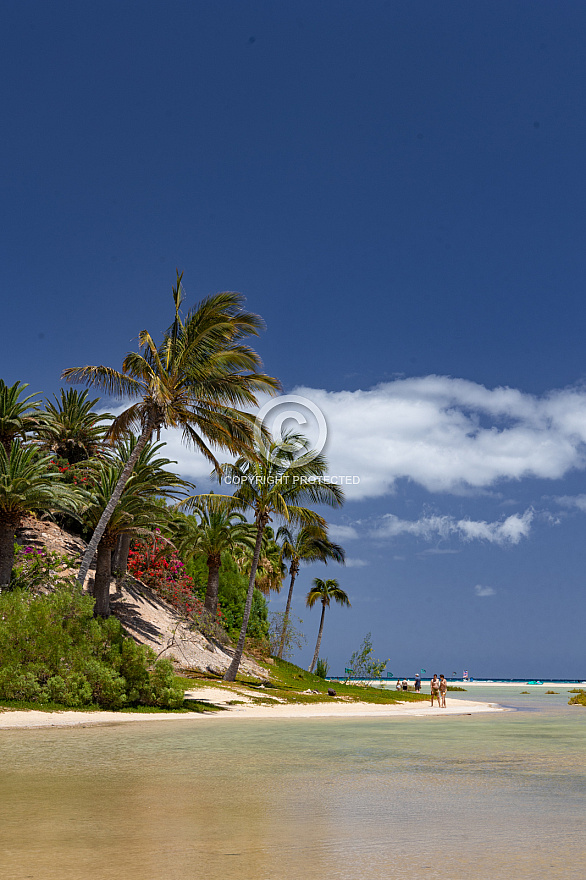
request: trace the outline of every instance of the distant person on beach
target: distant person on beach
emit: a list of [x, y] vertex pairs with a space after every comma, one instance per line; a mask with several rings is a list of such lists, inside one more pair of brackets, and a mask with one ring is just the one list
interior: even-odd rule
[[403, 691], [407, 691], [408, 689], [408, 683], [406, 679], [403, 679], [402, 684], [402, 689]]
[[416, 674], [415, 678], [414, 685], [415, 692], [419, 693], [421, 689], [421, 679], [419, 674]]
[[440, 708], [446, 708], [446, 694], [448, 685], [444, 675], [442, 673], [440, 676], [440, 689], [439, 687], [440, 695]]
[[430, 683], [431, 687], [431, 707], [434, 703], [434, 698], [437, 698], [437, 704], [440, 708], [440, 681], [435, 673]]
[[396, 686], [395, 686], [397, 691], [402, 690], [402, 687], [400, 679], [397, 679]]

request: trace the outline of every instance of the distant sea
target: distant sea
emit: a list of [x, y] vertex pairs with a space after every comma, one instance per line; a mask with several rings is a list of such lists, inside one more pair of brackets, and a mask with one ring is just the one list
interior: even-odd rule
[[2, 880], [71, 880], [92, 876], [92, 880], [315, 880], [431, 880], [584, 880], [586, 859], [586, 708], [568, 706], [568, 689], [549, 696], [539, 689], [476, 685], [472, 693], [448, 694], [448, 701], [469, 698], [505, 705], [511, 711], [483, 715], [382, 719], [224, 720], [220, 718], [100, 727], [0, 732], [0, 831]]

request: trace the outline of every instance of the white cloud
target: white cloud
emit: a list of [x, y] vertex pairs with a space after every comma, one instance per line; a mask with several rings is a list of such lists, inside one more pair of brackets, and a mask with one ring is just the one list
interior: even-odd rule
[[457, 520], [453, 517], [446, 515], [436, 515], [426, 516], [414, 521], [401, 519], [393, 514], [384, 515], [378, 526], [370, 531], [370, 536], [376, 539], [390, 538], [406, 534], [426, 540], [446, 539], [455, 536], [466, 542], [477, 540], [481, 540], [497, 544], [518, 544], [521, 539], [529, 535], [534, 513], [530, 508], [523, 515], [515, 514], [496, 522], [477, 521], [466, 519]]
[[[323, 412], [327, 425], [326, 453], [332, 475], [357, 476], [361, 482], [345, 487], [347, 497], [355, 500], [392, 494], [397, 480], [409, 479], [432, 492], [468, 493], [485, 491], [500, 481], [534, 477], [556, 480], [575, 468], [586, 468], [586, 389], [555, 390], [539, 397], [511, 388], [489, 388], [467, 380], [431, 375], [425, 377], [395, 380], [366, 390], [332, 392], [304, 387], [293, 389], [295, 395], [306, 398]], [[200, 481], [208, 479], [212, 467], [200, 454], [184, 448], [178, 430], [161, 433], [169, 445], [167, 456], [178, 461], [177, 469], [185, 476]], [[317, 436], [310, 409], [300, 409], [301, 419], [294, 418], [295, 405], [288, 403], [287, 411], [295, 426], [313, 439]], [[227, 454], [219, 453], [220, 460], [229, 460]]]
[[518, 480], [530, 476], [558, 480], [571, 469], [586, 467], [586, 390], [560, 390], [538, 397], [510, 388], [490, 389], [469, 381], [439, 376], [427, 376], [382, 384], [368, 391], [334, 392], [304, 388], [295, 389], [295, 393], [308, 398], [324, 412], [328, 427], [327, 453], [332, 474], [358, 475], [361, 483], [346, 488], [347, 497], [355, 499], [380, 496], [391, 493], [397, 480], [405, 477], [433, 492], [461, 493], [469, 489], [483, 490], [502, 480]]
[[563, 507], [571, 508], [574, 507], [586, 513], [586, 497], [585, 493], [580, 495], [572, 496], [559, 496], [554, 500]]
[[360, 568], [368, 566], [370, 562], [357, 558], [346, 558], [345, 565], [350, 568]]
[[474, 588], [476, 595], [480, 597], [486, 597], [491, 596], [496, 594], [495, 589], [489, 586], [484, 586], [477, 584]]
[[358, 539], [359, 535], [355, 528], [351, 526], [332, 524], [328, 524], [328, 535], [332, 540], [341, 542]]

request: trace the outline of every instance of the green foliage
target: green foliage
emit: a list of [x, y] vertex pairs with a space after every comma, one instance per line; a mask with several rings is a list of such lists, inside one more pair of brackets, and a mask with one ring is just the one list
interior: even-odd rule
[[354, 676], [359, 677], [365, 677], [380, 678], [389, 660], [386, 661], [378, 660], [373, 656], [373, 649], [370, 631], [365, 637], [359, 650], [353, 653], [348, 664], [353, 671]]
[[586, 706], [586, 691], [580, 690], [568, 701], [568, 705], [577, 705]]
[[34, 596], [32, 592], [19, 589], [0, 595], [0, 698], [6, 700], [20, 700], [43, 704], [56, 703], [73, 708], [96, 705], [106, 709], [120, 709], [125, 706], [142, 705], [175, 708], [183, 705], [183, 692], [175, 683], [172, 664], [167, 660], [154, 661], [154, 652], [124, 636], [120, 623], [115, 618], [97, 619], [92, 618], [93, 600], [70, 586], [62, 585], [49, 595]]
[[66, 582], [73, 584], [73, 578], [69, 576], [69, 571], [76, 568], [79, 563], [67, 556], [39, 548], [28, 546], [22, 546], [15, 544], [15, 561], [12, 573], [11, 588], [37, 591], [42, 588], [53, 589]]
[[294, 649], [300, 650], [305, 646], [306, 640], [304, 633], [295, 625], [304, 623], [300, 618], [294, 618], [283, 611], [269, 613], [269, 639], [271, 654], [277, 657], [284, 634], [283, 659], [290, 659], [293, 653]]
[[366, 702], [378, 704], [394, 704], [398, 702], [429, 703], [429, 696], [410, 692], [400, 692], [382, 687], [367, 687], [356, 684], [345, 684], [336, 680], [333, 686], [337, 693], [337, 698], [328, 697], [327, 691], [333, 684], [289, 662], [275, 658], [265, 668], [271, 680], [271, 695], [281, 698], [290, 703], [319, 703], [328, 702], [340, 698], [348, 702]]
[[315, 675], [322, 679], [327, 679], [329, 672], [329, 665], [327, 659], [319, 658], [316, 664], [315, 671]]
[[[222, 625], [233, 640], [237, 638], [241, 629], [248, 585], [248, 578], [241, 573], [231, 555], [227, 552], [222, 554], [222, 563], [219, 574], [219, 603]], [[251, 611], [247, 633], [248, 637], [256, 641], [266, 641], [269, 637], [268, 611], [265, 597], [255, 588], [253, 595]], [[192, 577], [197, 587], [197, 594], [202, 600], [205, 596], [207, 581], [207, 564], [204, 556], [197, 556], [186, 564], [185, 572]]]

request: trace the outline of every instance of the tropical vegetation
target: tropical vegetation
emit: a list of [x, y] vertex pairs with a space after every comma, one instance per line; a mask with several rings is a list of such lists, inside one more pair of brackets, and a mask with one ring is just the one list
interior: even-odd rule
[[175, 318], [158, 346], [146, 329], [139, 334], [140, 351], [127, 353], [120, 371], [103, 365], [69, 368], [63, 371], [62, 378], [100, 389], [109, 395], [136, 401], [113, 420], [108, 431], [109, 439], [116, 440], [133, 431], [139, 432], [136, 445], [120, 475], [92, 535], [78, 575], [79, 582], [83, 585], [97, 547], [143, 447], [155, 433], [159, 439], [162, 428], [181, 428], [184, 443], [200, 451], [219, 472], [219, 464], [211, 446], [237, 454], [250, 448], [253, 435], [253, 417], [237, 407], [257, 406], [256, 393], [263, 392], [273, 393], [280, 388], [279, 381], [261, 372], [261, 359], [244, 341], [249, 335], [258, 335], [264, 324], [258, 315], [244, 311], [244, 298], [236, 293], [226, 292], [207, 297], [183, 319], [180, 310], [183, 295], [181, 286], [182, 274], [178, 274], [173, 291]]
[[294, 530], [287, 526], [283, 526], [278, 530], [277, 537], [281, 542], [283, 560], [290, 562], [289, 569], [290, 581], [286, 605], [283, 619], [282, 632], [277, 655], [282, 660], [286, 639], [291, 605], [295, 581], [302, 563], [308, 564], [318, 562], [327, 563], [331, 559], [343, 565], [345, 558], [345, 553], [341, 546], [329, 540], [326, 529], [318, 524], [310, 524]]
[[389, 660], [384, 661], [376, 659], [374, 655], [371, 633], [369, 631], [366, 635], [359, 649], [352, 654], [349, 662], [349, 666], [355, 678], [381, 678]]
[[172, 708], [183, 706], [183, 690], [175, 680], [172, 665], [168, 660], [155, 661], [154, 652], [125, 637], [120, 623], [113, 617], [106, 620], [93, 618], [93, 599], [64, 581], [49, 595], [35, 595], [34, 591], [18, 589], [0, 596], [0, 699], [44, 704], [55, 703], [72, 708], [95, 707], [114, 709], [144, 705]]
[[300, 525], [326, 526], [324, 518], [305, 504], [325, 504], [336, 507], [343, 503], [343, 493], [340, 487], [324, 481], [323, 477], [327, 472], [327, 462], [321, 454], [312, 457], [307, 455], [308, 447], [307, 441], [299, 435], [289, 435], [284, 443], [259, 444], [246, 456], [241, 456], [235, 463], [224, 465], [224, 474], [229, 475], [232, 483], [238, 486], [232, 498], [253, 515], [256, 528], [256, 541], [250, 569], [248, 590], [241, 631], [232, 662], [224, 677], [228, 681], [235, 681], [243, 653], [257, 569], [265, 528], [273, 518]]
[[330, 606], [332, 600], [341, 605], [350, 607], [350, 602], [346, 593], [341, 589], [337, 580], [333, 579], [324, 580], [319, 578], [314, 578], [312, 587], [306, 597], [306, 604], [311, 609], [317, 602], [321, 603], [322, 607], [318, 634], [315, 651], [309, 668], [309, 672], [313, 672], [318, 659], [324, 625], [325, 615], [326, 608]]
[[[8, 603], [11, 590], [10, 619], [27, 630], [54, 617], [56, 608], [67, 609], [73, 633], [86, 629], [88, 641], [82, 651], [64, 623], [64, 642], [53, 632], [59, 660], [48, 660], [45, 649], [32, 638], [28, 660], [3, 648], [6, 668], [24, 667], [11, 692], [25, 699], [61, 699], [63, 705], [137, 705], [145, 695], [124, 671], [125, 658], [152, 674], [155, 667], [147, 651], [138, 662], [109, 612], [112, 581], [131, 575], [156, 591], [192, 627], [227, 647], [234, 657], [224, 679], [235, 681], [245, 649], [257, 656], [289, 656], [305, 642], [291, 615], [293, 591], [302, 565], [344, 563], [344, 549], [330, 540], [322, 506], [340, 507], [344, 492], [326, 479], [327, 460], [312, 450], [303, 435], [291, 434], [277, 442], [254, 419], [257, 395], [277, 393], [280, 382], [264, 373], [259, 356], [247, 343], [263, 329], [262, 318], [245, 310], [242, 296], [229, 292], [208, 297], [183, 315], [181, 273], [173, 286], [174, 319], [157, 343], [147, 331], [140, 332], [138, 350], [127, 354], [120, 369], [102, 365], [68, 368], [61, 374], [69, 382], [82, 383], [128, 404], [116, 417], [89, 390], [65, 389], [44, 402], [19, 380], [10, 385], [0, 379], [0, 598]], [[50, 518], [88, 543], [76, 577], [76, 590], [68, 580], [76, 560], [14, 543], [21, 525], [29, 517]], [[195, 487], [174, 472], [160, 431], [179, 428], [184, 443], [204, 455], [221, 483], [235, 486], [232, 494], [194, 494]], [[102, 689], [118, 696], [104, 697], [77, 660], [71, 666], [67, 651], [110, 664], [117, 682]], [[325, 612], [331, 600], [350, 604], [336, 582], [315, 580], [311, 596], [325, 582], [318, 642], [311, 669], [317, 664]], [[289, 575], [285, 612], [268, 612], [268, 601]], [[220, 464], [220, 452], [234, 456], [232, 462]]]

